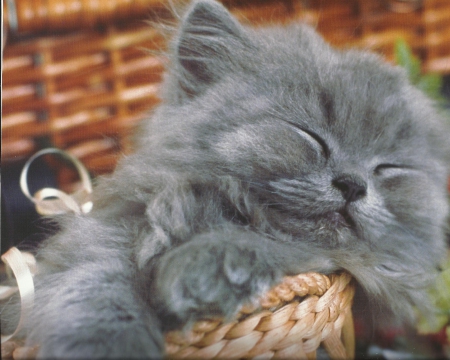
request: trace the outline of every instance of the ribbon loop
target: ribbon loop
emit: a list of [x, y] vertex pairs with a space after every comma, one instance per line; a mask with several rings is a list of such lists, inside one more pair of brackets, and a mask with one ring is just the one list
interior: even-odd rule
[[[55, 148], [48, 148], [40, 151], [33, 155], [25, 164], [20, 177], [20, 187], [25, 196], [35, 204], [36, 210], [40, 215], [53, 215], [71, 212], [76, 214], [87, 213], [92, 209], [93, 204], [90, 197], [92, 190], [92, 184], [88, 173], [86, 169], [79, 160], [66, 152]], [[28, 170], [32, 162], [37, 158], [46, 154], [58, 154], [70, 160], [75, 166], [79, 174], [83, 188], [70, 195], [58, 189], [50, 188], [45, 188], [38, 191], [32, 196], [29, 191], [27, 181]], [[5, 336], [1, 335], [1, 344], [16, 336], [23, 327], [26, 320], [32, 313], [34, 301], [34, 285], [32, 273], [30, 270], [33, 266], [27, 258], [27, 254], [22, 252], [15, 247], [11, 247], [6, 253], [1, 256], [2, 261], [11, 269], [15, 277], [20, 296], [21, 309], [19, 322], [15, 330], [12, 334]], [[34, 257], [30, 254], [31, 259], [34, 261]]]
[[[86, 213], [90, 211], [93, 205], [89, 195], [92, 193], [92, 184], [87, 170], [79, 160], [66, 152], [55, 148], [49, 148], [40, 151], [33, 155], [25, 164], [20, 177], [20, 187], [25, 196], [35, 204], [36, 210], [40, 215], [55, 215], [69, 212], [73, 212], [77, 214]], [[32, 196], [29, 191], [28, 187], [27, 178], [28, 172], [32, 162], [37, 158], [46, 154], [59, 154], [72, 162], [77, 170], [82, 183], [82, 189], [71, 195], [69, 195], [59, 189], [49, 188], [45, 188], [38, 191]]]

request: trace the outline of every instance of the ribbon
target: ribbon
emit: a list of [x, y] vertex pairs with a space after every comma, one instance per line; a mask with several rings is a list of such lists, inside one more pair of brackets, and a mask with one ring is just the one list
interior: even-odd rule
[[[92, 191], [92, 184], [88, 172], [79, 160], [66, 152], [55, 148], [49, 148], [40, 151], [33, 155], [25, 164], [20, 177], [20, 187], [25, 196], [35, 204], [36, 210], [40, 215], [55, 215], [70, 212], [77, 214], [88, 213], [92, 208], [93, 204], [90, 198]], [[78, 171], [82, 184], [82, 189], [70, 195], [58, 189], [50, 188], [45, 188], [38, 191], [32, 196], [29, 191], [27, 181], [28, 170], [32, 162], [37, 158], [46, 154], [58, 154], [72, 161]], [[11, 335], [1, 336], [1, 343], [5, 342], [17, 335], [32, 312], [34, 301], [34, 283], [31, 269], [35, 264], [35, 260], [33, 256], [27, 260], [27, 256], [15, 247], [11, 247], [6, 253], [1, 256], [2, 261], [11, 269], [16, 279], [20, 297], [21, 311], [19, 322], [15, 330]]]
[[1, 335], [1, 343], [3, 343], [17, 335], [23, 326], [25, 321], [32, 312], [34, 300], [34, 284], [30, 268], [23, 253], [22, 253], [15, 247], [11, 247], [6, 253], [1, 256], [2, 261], [10, 267], [16, 279], [20, 295], [21, 309], [19, 322], [14, 332], [9, 335]]
[[[40, 215], [55, 215], [69, 212], [73, 212], [77, 214], [86, 213], [92, 209], [93, 204], [89, 197], [92, 192], [92, 184], [88, 173], [86, 169], [80, 161], [68, 153], [55, 148], [49, 148], [40, 151], [33, 155], [25, 164], [20, 177], [20, 187], [25, 196], [35, 204], [36, 210]], [[75, 166], [79, 174], [82, 184], [82, 189], [70, 195], [58, 189], [50, 188], [45, 188], [38, 191], [32, 196], [29, 191], [27, 183], [27, 177], [29, 168], [32, 162], [37, 158], [43, 155], [52, 153], [61, 155], [70, 160]]]

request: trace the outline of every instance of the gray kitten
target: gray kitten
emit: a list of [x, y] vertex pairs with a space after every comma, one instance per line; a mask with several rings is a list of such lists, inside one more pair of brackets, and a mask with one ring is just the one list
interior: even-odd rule
[[378, 56], [354, 51], [342, 52], [331, 49], [317, 34], [305, 26], [252, 30], [240, 26], [221, 4], [208, 0], [198, 0], [186, 11], [172, 45], [172, 64], [166, 75], [164, 101], [141, 130], [137, 153], [122, 159], [112, 177], [101, 179], [94, 193], [94, 210], [89, 214], [59, 219], [62, 230], [40, 250], [35, 313], [29, 338], [42, 344], [39, 355], [43, 358], [130, 358], [161, 357], [163, 346], [162, 331], [191, 323], [198, 318], [216, 315], [231, 316], [242, 303], [252, 300], [286, 275], [310, 271], [329, 273], [342, 269], [348, 270], [365, 290], [374, 310], [406, 320], [413, 318], [413, 307], [425, 307], [427, 287], [445, 250], [444, 229], [448, 210], [446, 194], [448, 152], [445, 129], [431, 102], [409, 84], [403, 70], [386, 65]]

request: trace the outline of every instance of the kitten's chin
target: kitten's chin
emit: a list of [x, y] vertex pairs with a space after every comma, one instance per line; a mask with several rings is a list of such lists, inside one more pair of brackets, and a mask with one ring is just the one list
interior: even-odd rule
[[336, 246], [346, 244], [350, 241], [358, 238], [358, 230], [355, 222], [351, 215], [347, 212], [346, 208], [341, 210], [326, 212], [319, 222], [318, 238], [332, 246]]
[[325, 214], [325, 217], [331, 228], [336, 228], [338, 229], [342, 227], [350, 228], [354, 228], [355, 226], [354, 220], [352, 218], [345, 209], [341, 209], [343, 210], [333, 211], [329, 212]]

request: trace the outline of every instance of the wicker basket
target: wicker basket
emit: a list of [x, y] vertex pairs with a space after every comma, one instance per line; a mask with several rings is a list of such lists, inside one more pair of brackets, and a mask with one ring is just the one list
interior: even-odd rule
[[[284, 278], [282, 282], [264, 295], [257, 306], [243, 308], [233, 321], [223, 322], [219, 319], [203, 320], [194, 324], [189, 332], [175, 331], [166, 333], [166, 358], [213, 359], [270, 358], [285, 359], [315, 359], [318, 348], [322, 345], [330, 359], [354, 359], [355, 340], [351, 308], [354, 292], [354, 287], [350, 275], [344, 273], [327, 276], [316, 273], [308, 273]], [[23, 347], [20, 342], [10, 341], [2, 345], [2, 359], [35, 359], [38, 347]]]
[[269, 359], [273, 358], [292, 359], [316, 359], [316, 352], [321, 344], [331, 359], [352, 359], [354, 355], [354, 334], [351, 307], [354, 291], [350, 276], [345, 273], [328, 277], [318, 273], [308, 273], [286, 278], [280, 284], [270, 291], [262, 298], [258, 309], [243, 309], [237, 318], [231, 322], [223, 323], [219, 320], [202, 321], [195, 324], [190, 333], [176, 332], [166, 333], [166, 353], [168, 358], [217, 359], [260, 358]]
[[[7, 167], [9, 162], [27, 158], [43, 147], [53, 146], [64, 149], [81, 159], [94, 175], [111, 171], [122, 154], [131, 152], [130, 131], [158, 101], [157, 90], [163, 68], [161, 60], [142, 49], [164, 49], [164, 41], [143, 19], [153, 17], [168, 17], [167, 0], [115, 0], [100, 2], [57, 0], [43, 2], [31, 0], [4, 1], [4, 17], [8, 38], [4, 53], [3, 76], [2, 163]], [[377, 50], [391, 60], [394, 41], [400, 36], [410, 43], [416, 55], [420, 56], [425, 70], [450, 74], [450, 0], [325, 0], [317, 1], [283, 0], [229, 0], [225, 3], [239, 19], [247, 23], [256, 25], [302, 21], [312, 24], [332, 43], [339, 46], [357, 46]], [[73, 173], [61, 172], [60, 183], [65, 184], [76, 180]]]

